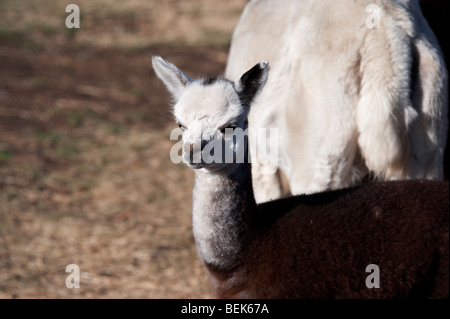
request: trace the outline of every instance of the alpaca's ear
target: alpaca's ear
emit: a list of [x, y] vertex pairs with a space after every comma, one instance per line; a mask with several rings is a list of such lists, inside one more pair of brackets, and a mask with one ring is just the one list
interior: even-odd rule
[[193, 80], [190, 78], [173, 64], [169, 62], [158, 56], [154, 56], [152, 59], [152, 65], [155, 71], [157, 76], [161, 79], [175, 100], [178, 101], [181, 95], [185, 89]]
[[267, 61], [263, 61], [257, 64], [244, 74], [242, 76], [235, 84], [235, 88], [239, 96], [248, 107], [255, 97], [261, 90], [264, 86], [267, 80], [268, 76], [269, 69], [269, 65]]

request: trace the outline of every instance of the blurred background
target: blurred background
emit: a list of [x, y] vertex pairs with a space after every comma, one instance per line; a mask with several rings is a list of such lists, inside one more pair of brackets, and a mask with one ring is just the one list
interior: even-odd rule
[[[208, 276], [198, 258], [192, 234], [191, 214], [193, 173], [182, 164], [177, 165], [170, 162], [169, 151], [176, 142], [168, 140], [170, 132], [175, 126], [171, 117], [169, 95], [154, 74], [151, 65], [151, 55], [160, 55], [176, 64], [191, 76], [223, 73], [230, 40], [246, 0], [204, 0], [186, 1], [164, 0], [87, 0], [83, 1], [15, 0], [0, 0], [0, 298], [212, 298]], [[65, 6], [74, 2], [80, 7], [80, 29], [67, 29]], [[81, 272], [80, 289], [66, 288], [66, 266], [70, 264], [77, 264]]]
[[[151, 67], [151, 55], [160, 55], [177, 65], [192, 77], [223, 73], [231, 36], [247, 0], [86, 0], [82, 1], [30, 0], [0, 0], [0, 298], [213, 298], [208, 277], [198, 258], [192, 234], [191, 214], [193, 173], [182, 164], [172, 164], [168, 153], [175, 142], [169, 140], [169, 134], [175, 126], [169, 112], [170, 98], [162, 84], [155, 76]], [[424, 4], [431, 25], [441, 38], [441, 44], [448, 54], [448, 40], [443, 40], [448, 24], [448, 1], [424, 0]], [[73, 2], [80, 7], [80, 29], [67, 29], [65, 7]], [[80, 289], [67, 289], [65, 268], [70, 264], [78, 265], [81, 272]]]

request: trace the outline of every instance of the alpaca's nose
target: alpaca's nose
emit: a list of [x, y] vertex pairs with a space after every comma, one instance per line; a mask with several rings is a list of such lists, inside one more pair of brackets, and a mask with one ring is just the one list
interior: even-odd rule
[[[202, 151], [204, 147], [208, 144], [208, 142], [204, 140], [201, 140], [200, 146], [200, 150], [198, 151]], [[196, 143], [191, 143], [189, 147], [189, 148], [191, 155], [194, 151], [194, 145], [198, 145], [198, 142], [194, 142]]]
[[[197, 152], [202, 152], [204, 148], [208, 143], [208, 141], [202, 140], [201, 140], [200, 144], [200, 148], [197, 146], [199, 146], [199, 142], [195, 142], [190, 144], [189, 147], [189, 158], [191, 163], [195, 162], [194, 161], [194, 154], [199, 153]], [[198, 158], [198, 155], [197, 156]]]

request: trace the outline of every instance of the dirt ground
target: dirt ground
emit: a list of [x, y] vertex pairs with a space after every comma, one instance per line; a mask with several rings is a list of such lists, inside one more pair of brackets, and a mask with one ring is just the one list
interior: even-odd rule
[[[175, 142], [168, 138], [174, 126], [169, 109], [169, 96], [151, 68], [151, 55], [160, 55], [175, 63], [192, 76], [223, 73], [232, 32], [246, 0], [225, 1], [207, 0], [187, 2], [175, 1], [78, 1], [81, 13], [81, 28], [75, 31], [67, 29], [64, 24], [66, 3], [61, 2], [8, 0], [0, 2], [0, 298], [212, 298], [209, 280], [198, 258], [192, 234], [191, 213], [193, 173], [181, 164], [177, 165], [170, 162], [169, 153]], [[78, 265], [81, 273], [80, 289], [66, 287], [66, 267], [69, 263]]]

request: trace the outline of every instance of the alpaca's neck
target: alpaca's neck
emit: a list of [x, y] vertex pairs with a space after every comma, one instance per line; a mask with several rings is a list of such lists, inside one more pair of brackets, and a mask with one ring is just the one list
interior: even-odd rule
[[242, 253], [248, 239], [252, 215], [256, 206], [253, 193], [251, 175], [251, 168], [249, 163], [234, 164], [231, 172], [221, 175], [196, 171], [193, 199], [193, 230], [199, 256], [204, 264], [215, 269], [226, 271], [238, 265], [242, 257]]

